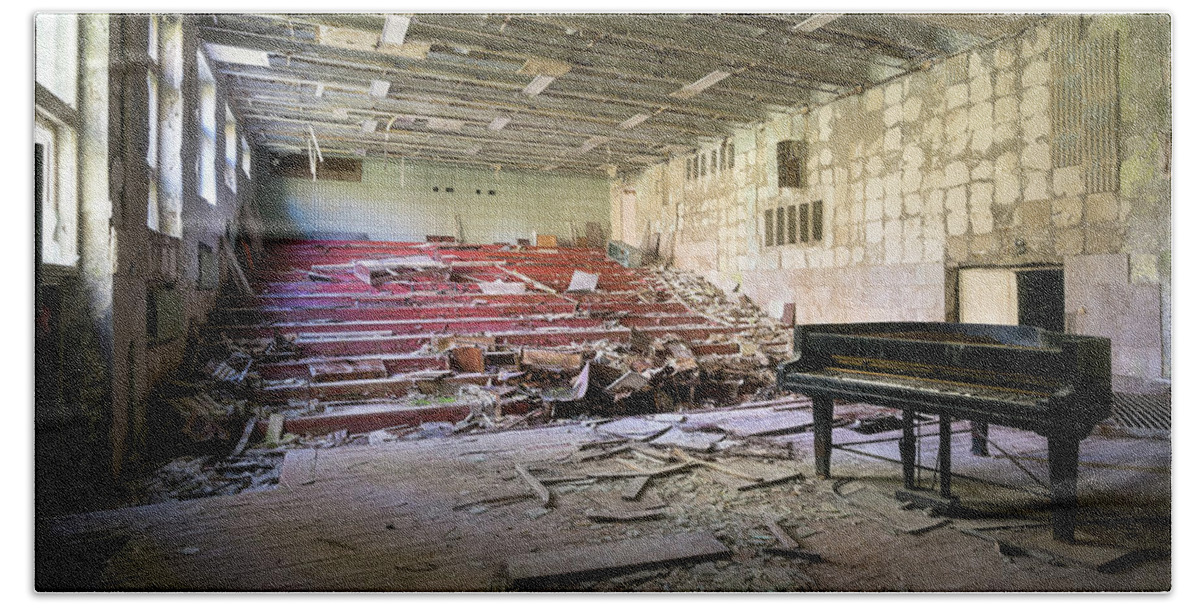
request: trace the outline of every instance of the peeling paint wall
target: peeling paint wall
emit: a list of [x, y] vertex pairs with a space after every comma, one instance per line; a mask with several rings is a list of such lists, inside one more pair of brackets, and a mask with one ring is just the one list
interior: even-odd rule
[[[676, 266], [700, 272], [727, 290], [737, 288], [771, 311], [796, 301], [798, 323], [892, 320], [957, 320], [957, 268], [1061, 265], [1078, 281], [1066, 285], [1068, 326], [1081, 306], [1095, 321], [1074, 326], [1076, 331], [1113, 338], [1115, 373], [1151, 378], [1169, 375], [1170, 292], [1170, 21], [1166, 15], [1055, 16], [1019, 34], [807, 112], [783, 116], [732, 133], [736, 166], [687, 180], [687, 157], [678, 157], [615, 184], [612, 191], [637, 190], [636, 224], [662, 236]], [[1117, 33], [1120, 188], [1088, 193], [1085, 165], [1057, 166], [1052, 161], [1052, 79], [1064, 69], [1056, 64], [1055, 25], [1067, 19], [1080, 28], [1079, 46]], [[766, 247], [764, 211], [819, 201], [825, 206], [822, 241]], [[1075, 275], [1071, 269], [1095, 255], [1120, 255], [1129, 271], [1123, 282], [1141, 285], [1137, 302], [1160, 298], [1161, 307], [1130, 306], [1123, 291], [1101, 289], [1099, 277]], [[780, 188], [777, 180], [776, 143], [791, 139], [807, 141], [807, 188]], [[614, 198], [612, 216], [622, 215]], [[1137, 326], [1136, 336], [1119, 328]]]
[[269, 175], [256, 200], [268, 235], [279, 236], [337, 234], [341, 235], [364, 234], [371, 240], [424, 241], [426, 235], [458, 235], [458, 217], [467, 243], [515, 242], [517, 238], [531, 238], [534, 233], [553, 234], [564, 240], [572, 235], [572, 222], [576, 236], [584, 236], [587, 221], [607, 226], [608, 184], [604, 179], [506, 170], [496, 171], [407, 161], [370, 159], [363, 162], [362, 182], [298, 179]]

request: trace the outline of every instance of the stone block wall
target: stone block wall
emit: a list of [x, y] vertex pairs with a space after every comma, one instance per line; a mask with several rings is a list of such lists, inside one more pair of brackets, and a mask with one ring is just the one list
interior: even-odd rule
[[[687, 179], [687, 155], [624, 178], [619, 189], [637, 190], [636, 224], [663, 236], [677, 266], [700, 272], [722, 288], [738, 288], [769, 310], [796, 301], [799, 322], [891, 320], [957, 320], [956, 274], [957, 268], [1059, 266], [1079, 256], [1126, 254], [1157, 270], [1142, 280], [1170, 294], [1170, 22], [1164, 15], [1052, 16], [1019, 34], [952, 57], [867, 90], [794, 114], [784, 115], [732, 132], [735, 166]], [[1105, 191], [1089, 191], [1086, 165], [1056, 166], [1054, 154], [1054, 79], [1062, 75], [1066, 46], [1103, 38], [1116, 41], [1120, 179]], [[1087, 302], [1110, 318], [1133, 313], [1141, 319], [1138, 337], [1114, 342], [1114, 371], [1152, 377], [1169, 374], [1169, 304], [1138, 310], [1092, 299], [1094, 278], [1083, 276], [1068, 304]], [[767, 247], [764, 240], [765, 210], [820, 200], [825, 208], [821, 241]], [[807, 143], [807, 187], [781, 188], [777, 176], [776, 143], [800, 139]], [[1065, 19], [1078, 21], [1079, 40], [1071, 43], [1059, 34]], [[1161, 326], [1156, 343], [1143, 334], [1150, 326]], [[1091, 323], [1079, 328], [1104, 335]], [[707, 155], [720, 143], [698, 149]]]

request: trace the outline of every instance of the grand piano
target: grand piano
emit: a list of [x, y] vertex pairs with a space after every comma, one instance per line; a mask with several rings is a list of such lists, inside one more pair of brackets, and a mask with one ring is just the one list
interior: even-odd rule
[[989, 423], [1036, 432], [1048, 439], [1053, 538], [1070, 543], [1074, 538], [1079, 443], [1102, 420], [1111, 415], [1110, 341], [1105, 338], [1071, 335], [1022, 326], [918, 322], [801, 325], [794, 328], [794, 359], [778, 366], [777, 379], [780, 389], [807, 395], [813, 399], [816, 474], [829, 478], [834, 398], [900, 409], [903, 413], [900, 449], [905, 488], [913, 491], [916, 444], [912, 425], [915, 411], [939, 416], [940, 443], [939, 450], [940, 496], [950, 500], [950, 420], [965, 419], [984, 430]]

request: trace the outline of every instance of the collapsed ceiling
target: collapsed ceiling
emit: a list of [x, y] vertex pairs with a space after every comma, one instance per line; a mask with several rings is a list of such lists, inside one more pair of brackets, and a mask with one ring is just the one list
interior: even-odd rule
[[794, 111], [861, 90], [950, 55], [1020, 31], [1042, 17], [1036, 15], [898, 14], [220, 14], [202, 20], [200, 32], [208, 58], [226, 85], [235, 111], [257, 145], [276, 154], [303, 153], [313, 145], [325, 155], [419, 159], [482, 167], [609, 175], [643, 167], [728, 136], [734, 128], [767, 119], [772, 112]]

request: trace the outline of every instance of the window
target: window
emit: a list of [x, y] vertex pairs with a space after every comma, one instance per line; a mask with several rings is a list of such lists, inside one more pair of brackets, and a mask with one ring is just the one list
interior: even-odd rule
[[702, 177], [707, 175], [707, 161], [706, 154], [699, 154], [699, 168], [700, 170], [699, 175]]
[[196, 53], [200, 99], [198, 123], [199, 129], [199, 151], [196, 170], [197, 184], [197, 194], [213, 205], [217, 203], [216, 192], [215, 159], [216, 147], [216, 102], [215, 79], [202, 52], [198, 49]]
[[764, 235], [764, 243], [767, 247], [801, 243], [818, 242], [823, 239], [823, 201], [814, 201], [809, 203], [765, 210]]
[[732, 140], [728, 140], [724, 146], [727, 147], [727, 151], [726, 156], [727, 162], [726, 169], [733, 169], [735, 165], [735, 153], [734, 144]]
[[807, 153], [805, 142], [796, 140], [778, 141], [777, 148], [777, 159], [778, 187], [800, 188], [808, 186], [805, 168]]
[[710, 158], [711, 164], [710, 173], [716, 175], [718, 171], [718, 155], [716, 150], [710, 152]]
[[155, 15], [150, 20], [151, 39], [148, 51], [151, 58], [151, 68], [148, 72], [148, 86], [152, 96], [149, 107], [149, 135], [147, 161], [149, 169], [149, 190], [151, 194], [148, 204], [147, 224], [150, 229], [176, 237], [182, 236], [182, 202], [183, 196], [181, 151], [182, 147], [183, 115], [182, 77], [183, 73], [183, 51], [182, 18], [177, 15]]
[[812, 241], [820, 241], [823, 237], [823, 204], [820, 200], [812, 202]]
[[[159, 154], [159, 127], [160, 117], [158, 95], [158, 77], [156, 73], [157, 66], [153, 66], [147, 73], [147, 88], [148, 124], [146, 154], [148, 185], [147, 216], [147, 226], [152, 230], [161, 230], [158, 194], [159, 186], [158, 158]], [[157, 22], [155, 18], [151, 16], [151, 23]], [[152, 34], [158, 29], [152, 26]]]
[[79, 33], [78, 16], [73, 14], [37, 14], [35, 21], [35, 36], [36, 50], [35, 81], [72, 109], [77, 107]]
[[35, 192], [39, 221], [36, 231], [43, 263], [64, 266], [74, 266], [77, 262], [78, 216], [77, 181], [77, 137], [82, 123], [78, 113], [79, 19], [75, 14], [38, 14], [35, 19], [35, 181]]
[[225, 140], [225, 165], [224, 178], [226, 186], [232, 191], [236, 193], [237, 187], [236, 162], [237, 162], [237, 126], [236, 119], [227, 103], [225, 106], [225, 126], [224, 130]]
[[241, 153], [241, 169], [247, 179], [251, 178], [250, 177], [251, 158], [250, 151], [247, 141], [244, 136], [240, 139]]

